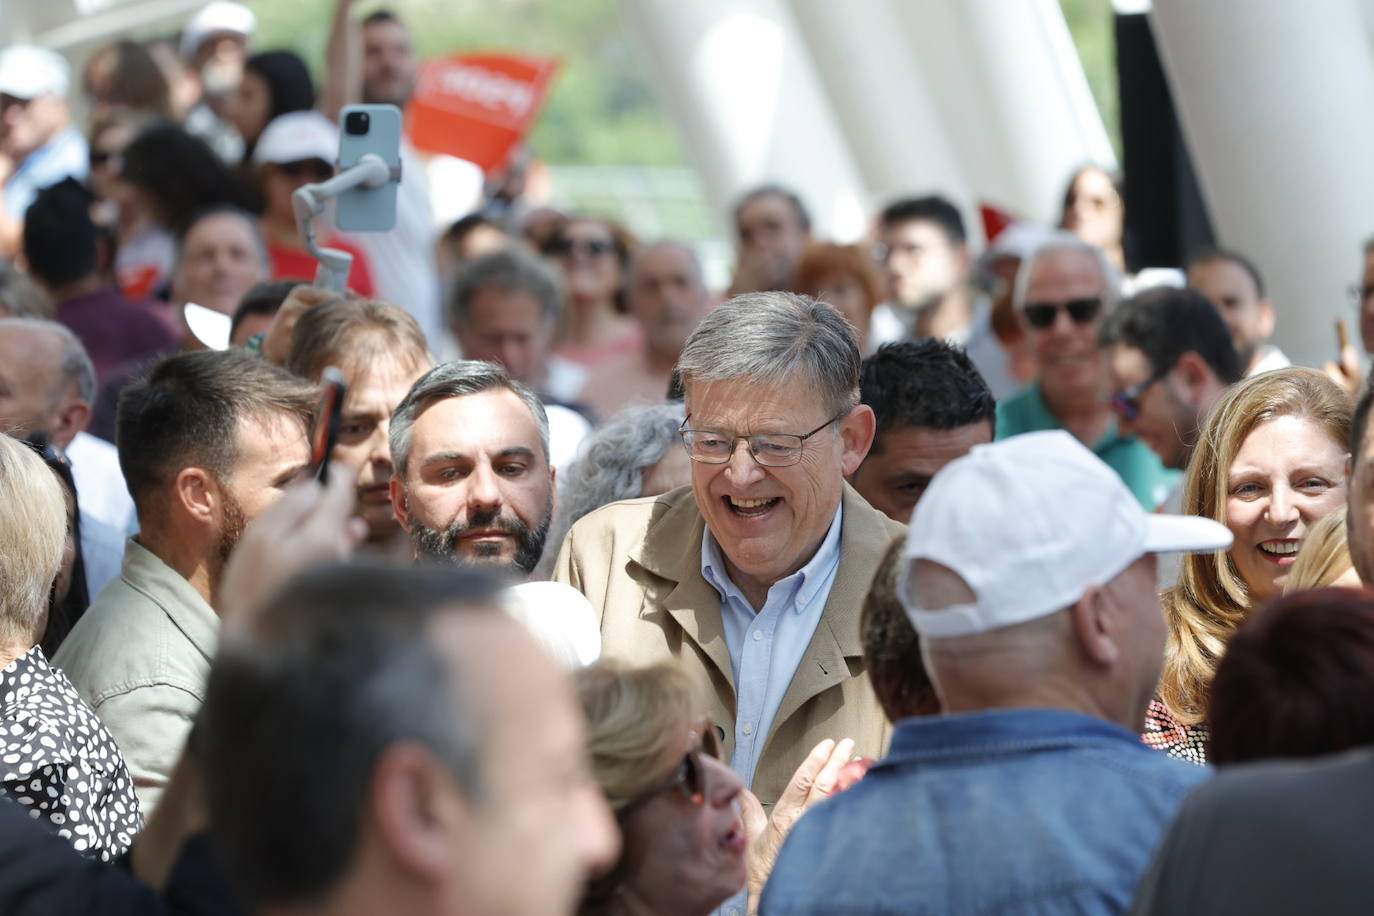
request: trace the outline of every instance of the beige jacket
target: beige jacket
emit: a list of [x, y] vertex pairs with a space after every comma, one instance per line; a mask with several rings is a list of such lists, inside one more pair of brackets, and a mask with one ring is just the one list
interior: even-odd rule
[[[726, 760], [732, 757], [736, 701], [731, 662], [724, 632], [719, 594], [701, 576], [701, 543], [705, 526], [689, 486], [663, 495], [616, 503], [593, 512], [573, 526], [562, 545], [552, 577], [583, 592], [600, 615], [604, 656], [644, 664], [676, 658], [700, 681], [711, 699], [710, 716], [723, 729]], [[906, 529], [876, 510], [845, 485], [840, 565], [820, 622], [785, 695], [760, 758], [752, 789], [770, 807], [813, 746], [825, 738], [854, 738], [859, 755], [877, 757], [884, 753], [891, 730], [863, 670], [859, 625], [862, 607], [887, 546]]]
[[183, 748], [190, 727], [203, 702], [205, 686], [218, 641], [219, 618], [192, 585], [134, 539], [127, 540], [121, 574], [99, 594], [56, 653], [52, 665], [62, 668], [108, 729], [125, 757], [145, 817], [151, 816]]

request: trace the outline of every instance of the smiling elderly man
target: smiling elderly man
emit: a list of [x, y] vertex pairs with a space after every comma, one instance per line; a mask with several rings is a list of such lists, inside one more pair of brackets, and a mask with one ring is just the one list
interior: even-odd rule
[[871, 507], [843, 481], [862, 461], [874, 439], [874, 411], [858, 401], [860, 353], [852, 327], [831, 306], [787, 293], [773, 292], [737, 296], [709, 314], [686, 344], [678, 365], [685, 387], [687, 420], [681, 436], [692, 462], [692, 486], [658, 496], [613, 504], [587, 516], [566, 536], [554, 577], [579, 588], [600, 611], [604, 653], [642, 664], [675, 657], [706, 687], [731, 763], [765, 805], [773, 804], [808, 751], [822, 738], [854, 738], [858, 754], [880, 754], [889, 730], [862, 668], [859, 615], [886, 546], [906, 529]]

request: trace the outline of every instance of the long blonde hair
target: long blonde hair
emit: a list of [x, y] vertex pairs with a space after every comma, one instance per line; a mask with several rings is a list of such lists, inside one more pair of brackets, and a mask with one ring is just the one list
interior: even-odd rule
[[[1277, 417], [1291, 416], [1315, 421], [1343, 450], [1348, 445], [1352, 408], [1349, 397], [1320, 371], [1302, 367], [1272, 371], [1241, 381], [1225, 391], [1205, 421], [1188, 466], [1183, 497], [1183, 513], [1207, 517], [1226, 524], [1229, 470], [1245, 440], [1256, 427]], [[1170, 629], [1159, 692], [1170, 713], [1185, 724], [1198, 724], [1206, 718], [1208, 689], [1228, 639], [1252, 608], [1250, 594], [1228, 551], [1185, 556], [1178, 585], [1161, 596]]]
[[1348, 547], [1346, 524], [1347, 508], [1342, 506], [1317, 522], [1302, 539], [1296, 560], [1290, 569], [1283, 590], [1284, 594], [1329, 586], [1353, 567]]

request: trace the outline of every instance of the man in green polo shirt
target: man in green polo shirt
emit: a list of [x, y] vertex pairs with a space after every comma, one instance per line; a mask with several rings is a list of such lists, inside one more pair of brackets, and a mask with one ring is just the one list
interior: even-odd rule
[[1067, 233], [1055, 233], [1024, 260], [1017, 278], [1014, 301], [1025, 328], [1036, 365], [1036, 381], [997, 406], [997, 439], [1040, 430], [1065, 429], [1089, 447], [1121, 477], [1147, 511], [1159, 507], [1176, 482], [1178, 474], [1165, 468], [1146, 444], [1120, 433], [1107, 400], [1109, 393], [1107, 367], [1097, 339], [1101, 322], [1115, 301], [1116, 274], [1099, 250]]

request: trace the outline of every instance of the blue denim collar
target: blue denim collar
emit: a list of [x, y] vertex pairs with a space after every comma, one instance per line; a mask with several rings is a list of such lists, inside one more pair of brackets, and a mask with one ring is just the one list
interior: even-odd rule
[[1081, 713], [1052, 708], [1016, 708], [987, 710], [970, 713], [905, 719], [897, 724], [888, 754], [877, 766], [977, 756], [1015, 755], [1031, 750], [1111, 745], [1130, 745], [1147, 752], [1138, 734], [1111, 722]]

